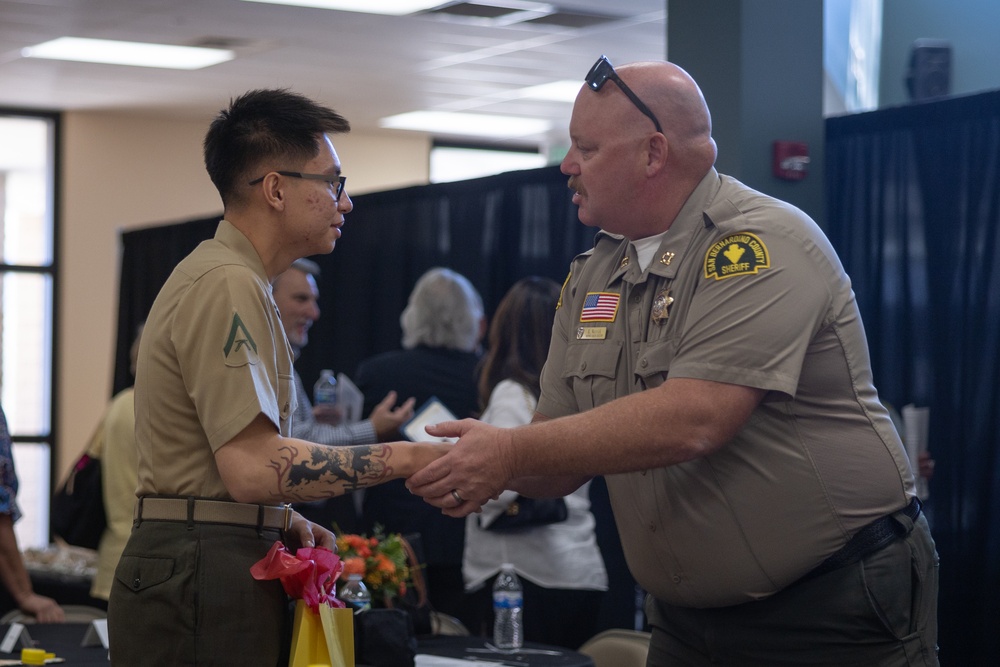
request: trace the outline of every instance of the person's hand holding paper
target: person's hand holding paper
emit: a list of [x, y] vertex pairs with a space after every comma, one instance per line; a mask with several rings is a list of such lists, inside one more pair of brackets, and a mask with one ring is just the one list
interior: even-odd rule
[[414, 413], [413, 417], [400, 428], [402, 435], [414, 442], [427, 441], [456, 442], [457, 438], [431, 435], [425, 428], [444, 422], [457, 421], [455, 415], [438, 399], [432, 396]]

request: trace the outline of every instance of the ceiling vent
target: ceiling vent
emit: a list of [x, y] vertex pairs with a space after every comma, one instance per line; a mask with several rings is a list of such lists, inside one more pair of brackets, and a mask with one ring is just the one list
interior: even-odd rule
[[448, 5], [430, 10], [425, 14], [453, 17], [457, 18], [480, 19], [495, 19], [515, 12], [520, 10], [509, 7], [505, 7], [469, 2], [459, 2], [459, 3]]
[[228, 37], [222, 36], [206, 36], [195, 39], [188, 45], [198, 47], [207, 48], [226, 49], [233, 50], [248, 46], [253, 42], [249, 39]]
[[619, 20], [622, 17], [616, 16], [589, 14], [558, 10], [550, 14], [525, 21], [525, 23], [537, 25], [556, 26], [579, 29], [590, 27]]
[[541, 27], [560, 27], [574, 29], [579, 29], [616, 21], [623, 17], [564, 10], [550, 3], [510, 0], [497, 0], [493, 3], [483, 2], [460, 2], [449, 4], [427, 11], [423, 15], [451, 21], [469, 23], [493, 27], [516, 24], [521, 25], [537, 25]]

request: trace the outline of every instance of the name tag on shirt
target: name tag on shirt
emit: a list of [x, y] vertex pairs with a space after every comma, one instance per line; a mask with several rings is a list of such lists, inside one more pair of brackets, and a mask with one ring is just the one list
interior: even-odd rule
[[589, 326], [582, 326], [577, 329], [576, 339], [581, 340], [602, 340], [606, 338], [607, 331], [607, 327]]

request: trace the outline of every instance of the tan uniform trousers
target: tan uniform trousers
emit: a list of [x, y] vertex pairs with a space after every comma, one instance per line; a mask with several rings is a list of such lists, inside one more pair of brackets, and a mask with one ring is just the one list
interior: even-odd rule
[[697, 609], [675, 607], [649, 597], [645, 606], [653, 632], [648, 667], [703, 666], [773, 667], [792, 666], [937, 667], [937, 632], [938, 559], [925, 517], [921, 514], [914, 523], [904, 516], [900, 521], [910, 529], [906, 536], [852, 564], [799, 582], [766, 599], [723, 608]]

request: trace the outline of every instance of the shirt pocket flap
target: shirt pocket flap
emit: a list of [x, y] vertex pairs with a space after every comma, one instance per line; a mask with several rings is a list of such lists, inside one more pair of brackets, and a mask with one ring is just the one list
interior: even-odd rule
[[640, 348], [636, 363], [635, 374], [643, 378], [649, 378], [661, 374], [665, 377], [669, 370], [677, 349], [677, 341], [674, 337], [662, 340], [654, 341], [643, 344]]
[[595, 376], [607, 378], [614, 378], [617, 373], [622, 347], [622, 341], [603, 341], [599, 344], [593, 343], [580, 343], [568, 345], [566, 352], [566, 361], [563, 374], [563, 378], [583, 378]]

